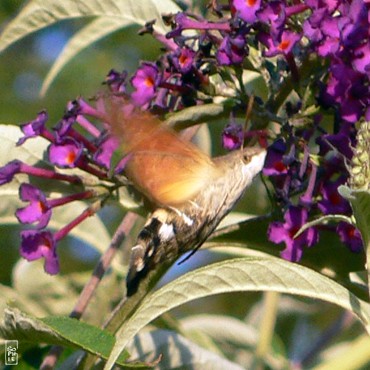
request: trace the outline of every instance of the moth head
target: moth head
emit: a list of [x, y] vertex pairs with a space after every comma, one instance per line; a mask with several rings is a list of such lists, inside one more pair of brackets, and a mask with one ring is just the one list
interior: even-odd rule
[[230, 153], [227, 155], [215, 158], [214, 159], [215, 163], [220, 167], [223, 167], [223, 171], [233, 171], [245, 174], [250, 174], [252, 178], [261, 171], [263, 167], [266, 155], [266, 150], [262, 148], [258, 147], [247, 147]]
[[258, 174], [262, 169], [265, 161], [266, 153], [267, 153], [265, 149], [257, 147], [250, 148], [244, 148], [242, 151], [242, 160], [244, 164], [242, 167], [243, 174], [251, 176], [252, 178]]

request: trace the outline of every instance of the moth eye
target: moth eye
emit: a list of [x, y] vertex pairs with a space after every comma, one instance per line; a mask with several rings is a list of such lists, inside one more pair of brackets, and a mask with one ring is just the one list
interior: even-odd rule
[[244, 155], [243, 153], [243, 157], [242, 157], [244, 162], [247, 163], [251, 162], [250, 161], [250, 156], [249, 155], [245, 153]]

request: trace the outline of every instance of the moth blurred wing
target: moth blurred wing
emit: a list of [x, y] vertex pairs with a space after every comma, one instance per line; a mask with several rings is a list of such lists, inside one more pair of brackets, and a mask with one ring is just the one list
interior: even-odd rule
[[218, 170], [211, 161], [203, 161], [189, 155], [182, 155], [164, 152], [148, 151], [141, 151], [133, 153], [127, 165], [125, 173], [140, 191], [157, 204], [164, 205], [175, 206], [185, 202], [193, 197], [202, 189], [206, 186], [208, 182], [218, 174]]
[[125, 168], [125, 174], [133, 183], [136, 188], [157, 205], [175, 206], [185, 202], [193, 197], [213, 178], [217, 176], [218, 171], [212, 159], [191, 143], [181, 139], [177, 133], [165, 126], [154, 116], [146, 112], [133, 111], [129, 116], [117, 115], [115, 120], [119, 120], [114, 126], [113, 132], [121, 139], [124, 152], [130, 156]]

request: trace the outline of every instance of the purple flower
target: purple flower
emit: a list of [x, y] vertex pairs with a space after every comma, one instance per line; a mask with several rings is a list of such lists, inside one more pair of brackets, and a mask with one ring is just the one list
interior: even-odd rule
[[75, 117], [71, 115], [66, 115], [63, 119], [59, 121], [55, 127], [52, 129], [55, 131], [58, 142], [62, 140], [69, 135], [75, 122]]
[[175, 15], [173, 22], [176, 26], [171, 30], [173, 31], [168, 32], [166, 36], [168, 38], [174, 38], [180, 36], [181, 36], [182, 31], [186, 29], [196, 29], [198, 22], [188, 17], [185, 13], [181, 12], [180, 12]]
[[106, 169], [110, 169], [111, 163], [112, 156], [114, 152], [119, 146], [119, 141], [116, 137], [112, 136], [107, 136], [109, 137], [105, 137], [101, 144], [99, 145], [97, 150], [93, 158], [95, 162], [99, 165], [105, 167]]
[[246, 22], [251, 23], [252, 23], [257, 19], [256, 12], [260, 9], [261, 5], [261, 0], [232, 0], [231, 5], [232, 13], [236, 12], [239, 17]]
[[120, 73], [113, 69], [111, 69], [107, 76], [105, 80], [105, 82], [109, 87], [112, 92], [119, 93], [126, 93], [127, 75], [128, 75], [126, 71], [124, 71]]
[[0, 185], [2, 185], [12, 181], [14, 176], [19, 173], [23, 173], [29, 175], [38, 177], [43, 178], [65, 181], [76, 184], [80, 184], [81, 180], [78, 176], [61, 174], [54, 171], [36, 167], [28, 165], [18, 160], [13, 160], [6, 165], [0, 169]]
[[286, 144], [282, 139], [278, 139], [271, 147], [269, 147], [266, 158], [265, 163], [263, 170], [263, 174], [267, 176], [271, 176], [284, 175], [288, 173], [288, 167], [284, 160], [284, 157], [287, 149]]
[[311, 16], [304, 22], [303, 29], [305, 35], [316, 49], [319, 55], [324, 57], [329, 55], [333, 55], [340, 49], [340, 34], [338, 24], [339, 17], [333, 17], [326, 6], [325, 7], [321, 7], [314, 10]]
[[21, 223], [26, 224], [38, 222], [37, 228], [41, 229], [45, 227], [48, 223], [50, 219], [52, 213], [51, 208], [44, 194], [41, 190], [36, 187], [32, 185], [27, 183], [23, 183], [20, 187], [19, 191], [20, 197], [22, 201], [29, 201], [30, 203], [27, 207], [21, 208], [16, 211], [16, 216]]
[[174, 65], [179, 72], [183, 73], [187, 73], [192, 69], [196, 53], [194, 51], [187, 47], [182, 47], [184, 48], [179, 48], [172, 54], [171, 59]]
[[326, 1], [320, 0], [307, 0], [306, 3], [310, 8], [313, 8], [314, 12], [319, 11], [317, 10], [323, 9], [328, 12], [330, 13], [334, 12], [337, 8], [338, 6], [339, 0], [324, 0]]
[[[100, 133], [99, 129], [84, 116], [91, 116], [100, 120], [105, 121], [106, 117], [105, 107], [104, 106], [96, 108], [92, 106], [83, 99], [78, 97], [78, 99], [71, 101], [67, 104], [67, 109], [66, 113], [61, 121], [57, 125], [55, 129], [53, 129], [57, 131], [59, 140], [67, 134], [71, 136], [76, 137], [81, 141], [85, 143], [88, 142], [87, 138], [81, 134], [77, 137], [78, 132], [72, 129], [72, 124], [77, 123], [82, 127], [89, 133], [94, 137], [99, 137]], [[96, 103], [97, 107], [102, 99], [97, 99]]]
[[54, 171], [36, 167], [28, 165], [18, 160], [13, 160], [1, 168], [0, 169], [0, 186], [9, 182], [11, 182], [16, 174], [21, 173], [42, 178], [52, 179], [56, 180], [65, 181], [76, 184], [80, 184], [81, 180], [78, 176], [61, 174]]
[[317, 166], [313, 163], [311, 163], [311, 169], [307, 188], [304, 194], [300, 197], [299, 201], [301, 205], [308, 207], [312, 205], [313, 201], [313, 195], [315, 188], [317, 177]]
[[56, 253], [56, 241], [53, 234], [47, 231], [26, 230], [21, 232], [21, 242], [20, 253], [22, 257], [29, 261], [33, 261], [42, 258], [45, 260], [44, 268], [46, 273], [53, 275], [57, 274], [59, 271], [59, 262], [58, 257]]
[[334, 59], [330, 68], [330, 73], [326, 88], [321, 95], [322, 102], [329, 105], [337, 105], [342, 118], [347, 121], [353, 123], [359, 119], [369, 105], [370, 97], [370, 92], [368, 86], [368, 78], [367, 76], [356, 71], [351, 67], [345, 64], [338, 59]]
[[348, 247], [349, 247], [352, 252], [361, 252], [363, 249], [363, 243], [361, 234], [357, 228], [350, 224], [345, 222], [340, 222], [338, 225], [336, 230], [338, 234], [341, 241]]
[[345, 121], [341, 126], [339, 131], [335, 134], [324, 134], [318, 137], [316, 141], [320, 148], [319, 154], [322, 156], [326, 155], [328, 152], [336, 150], [339, 153], [344, 156], [348, 159], [352, 159], [353, 153], [352, 147], [354, 144], [354, 129], [353, 125]]
[[244, 58], [247, 54], [247, 50], [246, 41], [244, 37], [238, 34], [235, 38], [229, 36], [225, 36], [222, 41], [221, 44], [216, 53], [217, 62], [221, 65], [235, 65], [243, 63]]
[[354, 59], [352, 60], [352, 64], [355, 70], [361, 73], [370, 75], [370, 41], [368, 41], [363, 45], [362, 45], [354, 50]]
[[322, 32], [323, 38], [317, 46], [317, 52], [319, 56], [325, 57], [330, 55], [334, 55], [340, 48], [340, 41], [339, 36], [340, 36], [338, 27], [338, 23], [336, 19], [330, 17], [323, 20], [320, 26]]
[[24, 137], [20, 138], [17, 143], [16, 145], [19, 146], [23, 144], [27, 139], [32, 138], [39, 136], [43, 136], [47, 137], [50, 141], [54, 141], [53, 140], [52, 134], [45, 128], [45, 125], [48, 119], [48, 115], [46, 111], [40, 111], [42, 112], [38, 113], [37, 118], [20, 126], [23, 133], [24, 133]]
[[[103, 120], [106, 118], [105, 108], [102, 97], [98, 96], [95, 101], [96, 103], [96, 107], [94, 107], [82, 98], [81, 97], [75, 100], [71, 101], [67, 104], [67, 108], [66, 117], [73, 116], [77, 122], [81, 124], [79, 121], [79, 118], [85, 115], [94, 117]], [[98, 136], [96, 132], [100, 133], [93, 123], [89, 123], [89, 126], [85, 127], [82, 125], [86, 130], [86, 131], [90, 133], [94, 136]]]
[[320, 42], [323, 38], [323, 34], [321, 28], [319, 27], [315, 27], [312, 23], [312, 16], [310, 19], [306, 20], [303, 24], [303, 34], [309, 39], [311, 43], [316, 43]]
[[18, 174], [21, 170], [22, 162], [18, 160], [13, 160], [4, 166], [0, 168], [0, 186], [5, 184], [11, 182], [16, 174]]
[[[56, 135], [57, 140], [55, 145], [59, 145], [59, 143], [63, 143], [72, 139], [82, 147], [85, 147], [90, 153], [94, 153], [97, 149], [94, 143], [93, 143], [85, 136], [78, 131], [73, 128], [73, 125], [78, 121], [84, 124], [79, 124], [85, 128], [88, 126], [93, 126], [89, 121], [82, 116], [72, 116], [67, 113], [57, 124], [54, 128]], [[95, 135], [100, 136], [101, 134], [99, 130], [95, 126], [93, 129]]]
[[308, 213], [306, 209], [301, 207], [291, 206], [284, 215], [285, 222], [274, 222], [270, 224], [268, 231], [268, 236], [269, 240], [277, 244], [284, 242], [287, 247], [281, 252], [281, 256], [285, 259], [293, 262], [297, 262], [301, 259], [303, 252], [303, 247], [310, 247], [317, 243], [319, 238], [317, 230], [312, 227], [308, 229], [296, 238], [294, 240], [294, 236], [298, 231], [306, 222], [308, 217]]
[[147, 62], [148, 63], [142, 63], [131, 80], [131, 83], [135, 90], [131, 95], [133, 101], [137, 106], [142, 106], [150, 102], [150, 101], [155, 95], [156, 91], [159, 81], [159, 73], [158, 69], [155, 64]]
[[[188, 16], [182, 12], [178, 12], [174, 17], [172, 16], [167, 17], [167, 22], [171, 23], [173, 28], [172, 30], [165, 35], [167, 39], [175, 38], [173, 39], [179, 38], [179, 41], [183, 43], [182, 36], [182, 31], [190, 29], [198, 30], [214, 30], [225, 31], [230, 32], [230, 27], [229, 22], [212, 22], [205, 20], [194, 19]], [[168, 48], [174, 50], [175, 48], [174, 43], [169, 46], [166, 42], [165, 44]]]
[[341, 196], [338, 192], [338, 187], [345, 183], [345, 179], [346, 178], [342, 177], [337, 180], [333, 182], [331, 181], [327, 181], [323, 183], [321, 191], [322, 196], [322, 200], [318, 201], [318, 206], [322, 213], [326, 215], [329, 214], [351, 214], [351, 208], [349, 202]]
[[338, 25], [340, 30], [342, 42], [345, 48], [349, 48], [354, 49], [364, 43], [362, 42], [370, 37], [368, 31], [369, 27], [368, 6], [365, 1], [361, 0], [354, 0], [349, 3], [341, 2], [340, 7], [341, 16], [338, 22]]
[[286, 55], [290, 53], [295, 45], [300, 41], [301, 35], [292, 31], [286, 30], [281, 33], [281, 37], [279, 39], [275, 39], [269, 34], [265, 33], [261, 33], [259, 39], [267, 48], [265, 52], [265, 56], [272, 57], [281, 54]]
[[225, 149], [230, 150], [234, 150], [239, 148], [242, 146], [244, 139], [244, 135], [243, 126], [240, 124], [233, 123], [229, 123], [224, 129], [222, 135], [222, 145]]
[[270, 25], [270, 31], [274, 37], [279, 37], [282, 31], [286, 21], [286, 8], [285, 4], [281, 1], [270, 1], [265, 4], [264, 8], [263, 8], [257, 12], [257, 17], [261, 22], [266, 23]]
[[362, 0], [355, 0], [350, 2], [336, 1], [324, 2], [319, 0], [306, 2], [308, 6], [312, 8], [312, 15], [305, 21], [303, 29], [306, 36], [311, 42], [313, 49], [322, 57], [330, 56], [329, 75], [325, 90], [321, 94], [322, 103], [335, 106], [339, 111], [342, 119], [352, 123], [358, 121], [362, 115], [367, 114], [370, 98], [369, 84], [370, 60], [368, 5]]
[[77, 163], [81, 156], [83, 151], [81, 144], [70, 138], [56, 144], [51, 144], [48, 149], [49, 158], [50, 162], [59, 167], [64, 168], [72, 168], [76, 167]]

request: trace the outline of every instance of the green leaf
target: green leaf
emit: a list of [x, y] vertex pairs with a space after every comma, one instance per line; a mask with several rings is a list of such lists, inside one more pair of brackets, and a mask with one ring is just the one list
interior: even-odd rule
[[243, 291], [273, 291], [304, 296], [332, 303], [350, 311], [358, 317], [368, 332], [370, 332], [370, 305], [359, 299], [347, 289], [330, 279], [308, 268], [273, 257], [252, 257], [248, 258], [239, 258], [212, 264], [189, 273], [168, 284], [144, 299], [141, 305], [128, 321], [120, 328], [116, 335], [117, 341], [106, 365], [105, 369], [110, 369], [121, 352], [140, 329], [160, 315], [182, 304], [198, 298], [221, 293]]
[[225, 369], [236, 370], [241, 370], [244, 368], [237, 364], [233, 363], [218, 355], [201, 347], [180, 335], [171, 331], [163, 330], [157, 330], [147, 333], [142, 333], [138, 335], [129, 350], [132, 358], [138, 358], [143, 361], [142, 354], [150, 353], [153, 358], [152, 353], [158, 354], [162, 354], [160, 365], [160, 369], [204, 369], [221, 370]]
[[0, 314], [3, 314], [4, 310], [10, 305], [16, 304], [18, 308], [22, 309], [24, 311], [32, 312], [36, 315], [46, 315], [46, 309], [41, 307], [38, 303], [33, 301], [29, 299], [20, 292], [14, 289], [4, 285], [0, 284]]
[[29, 2], [21, 11], [15, 19], [9, 23], [0, 36], [0, 52], [22, 38], [34, 32], [63, 20], [86, 17], [108, 17], [121, 19], [125, 24], [134, 23], [143, 25], [148, 21], [155, 19], [156, 21], [155, 29], [159, 32], [164, 33], [166, 28], [161, 18], [161, 13], [175, 13], [181, 10], [172, 0], [163, 0], [159, 1], [151, 0], [91, 0], [87, 1], [81, 0], [34, 0]]
[[[114, 342], [114, 337], [110, 334], [96, 327], [80, 321], [66, 317], [62, 317], [50, 316], [40, 320], [44, 323], [56, 333], [68, 341], [87, 351], [98, 355], [104, 358], [106, 358]], [[123, 361], [128, 358], [128, 353], [126, 351], [119, 361]]]
[[367, 266], [367, 279], [368, 291], [370, 295], [370, 192], [363, 190], [354, 190], [346, 186], [342, 185], [338, 188], [338, 192], [351, 203], [352, 208], [354, 217], [356, 221], [356, 226], [359, 230], [361, 234], [366, 254]]
[[248, 93], [248, 94], [252, 94], [259, 97], [263, 100], [266, 101], [268, 98], [269, 90], [265, 80], [259, 71], [247, 70], [243, 70], [242, 80], [245, 88]]
[[201, 315], [193, 315], [180, 320], [181, 326], [186, 332], [195, 332], [200, 331], [209, 336], [214, 340], [218, 342], [230, 342], [244, 348], [249, 347], [255, 347], [258, 340], [258, 332], [253, 326], [233, 317], [222, 315], [203, 314]]
[[4, 312], [3, 321], [0, 327], [0, 337], [6, 339], [16, 339], [20, 341], [35, 343], [41, 343], [66, 344], [66, 342], [50, 328], [48, 327], [41, 321], [23, 313], [19, 310], [15, 308], [6, 308]]
[[27, 164], [32, 165], [43, 160], [45, 152], [49, 143], [46, 139], [40, 137], [28, 140], [24, 144], [20, 146], [15, 145], [20, 138], [24, 136], [24, 135], [18, 126], [14, 125], [10, 125], [0, 124], [0, 138], [1, 142], [0, 151], [0, 166], [3, 166], [12, 160], [17, 159], [27, 163]]
[[[5, 339], [15, 339], [21, 342], [55, 344], [75, 348], [79, 348], [104, 358], [107, 358], [114, 343], [114, 336], [98, 328], [86, 323], [67, 317], [50, 316], [42, 319], [38, 319], [23, 313], [17, 309], [6, 309], [3, 322], [0, 328], [0, 336]], [[123, 365], [129, 354], [125, 351], [117, 361]]]
[[[221, 222], [217, 227], [215, 232], [212, 234], [212, 238], [217, 238], [228, 234], [232, 232], [240, 229], [244, 226], [248, 224], [256, 224], [256, 223], [260, 224], [264, 221], [265, 222], [271, 217], [268, 215], [264, 216], [260, 216], [239, 212], [230, 212]], [[243, 237], [244, 241], [245, 241], [249, 238]]]
[[184, 109], [178, 112], [172, 114], [166, 119], [166, 123], [172, 127], [176, 130], [181, 130], [194, 125], [216, 119], [222, 116], [228, 116], [229, 110], [225, 105], [217, 104], [205, 104], [203, 105], [195, 106]]
[[[41, 260], [29, 262], [21, 257], [13, 269], [12, 274], [12, 280], [14, 291], [19, 295], [14, 297], [12, 306], [16, 307], [27, 313], [37, 316], [56, 315], [68, 315], [71, 310], [71, 302], [77, 301], [78, 297], [78, 290], [70, 275], [50, 275], [45, 273], [43, 265], [44, 261]], [[25, 299], [29, 303], [26, 307], [22, 304]]]
[[[225, 348], [224, 344], [226, 343], [234, 349], [239, 349], [248, 356], [243, 361], [244, 368], [252, 368], [252, 363], [256, 353], [256, 348], [258, 340], [261, 334], [258, 331], [255, 325], [246, 323], [247, 317], [243, 321], [229, 316], [208, 314], [201, 314], [199, 315], [193, 315], [180, 320], [181, 327], [182, 331], [186, 333], [186, 337], [189, 338], [205, 347], [204, 342], [199, 343], [199, 336], [206, 336], [218, 344], [220, 344], [220, 348]], [[283, 366], [277, 366], [277, 357], [281, 363], [281, 355], [276, 354], [272, 344], [271, 351], [264, 359], [266, 366], [270, 365], [271, 369], [279, 368], [283, 369]], [[254, 313], [263, 311], [263, 307], [251, 309]], [[256, 323], [256, 317], [249, 321]], [[276, 341], [275, 337], [272, 342]], [[250, 357], [249, 361], [245, 360]]]
[[216, 229], [220, 229], [235, 225], [237, 225], [242, 222], [256, 218], [258, 216], [241, 212], [230, 212], [220, 223]]
[[69, 62], [81, 51], [94, 43], [119, 29], [132, 24], [132, 21], [125, 19], [109, 17], [101, 17], [94, 20], [71, 37], [49, 71], [43, 82], [40, 93], [41, 96], [45, 96], [45, 94], [56, 77], [65, 66]]

